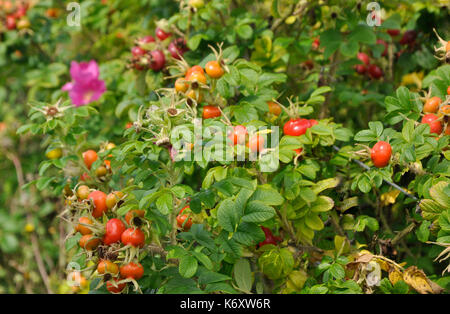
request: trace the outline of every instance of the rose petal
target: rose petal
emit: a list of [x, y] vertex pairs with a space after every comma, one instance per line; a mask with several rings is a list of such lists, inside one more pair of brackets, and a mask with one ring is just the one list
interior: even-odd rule
[[67, 83], [61, 88], [63, 91], [68, 91], [72, 90], [73, 86], [73, 83], [71, 82]]

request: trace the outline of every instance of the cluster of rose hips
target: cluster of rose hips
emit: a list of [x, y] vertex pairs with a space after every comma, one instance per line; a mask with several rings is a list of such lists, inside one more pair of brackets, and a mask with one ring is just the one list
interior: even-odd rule
[[[209, 85], [213, 85], [217, 79], [221, 78], [226, 73], [226, 66], [222, 59], [222, 53], [220, 48], [219, 52], [213, 49], [216, 59], [211, 61], [207, 62], [204, 69], [200, 65], [188, 66], [183, 59], [179, 66], [184, 70], [184, 77], [179, 77], [175, 82], [175, 91], [191, 101], [193, 100], [197, 103], [202, 102], [205, 94], [207, 95], [210, 89]], [[249, 136], [247, 129], [244, 125], [235, 125], [227, 136], [234, 145], [245, 145], [253, 152], [259, 152], [263, 150], [265, 143], [265, 137], [257, 133], [253, 135]], [[314, 119], [307, 119], [294, 117], [284, 124], [283, 130], [286, 135], [297, 136], [305, 134], [307, 129], [319, 123]], [[202, 107], [202, 119], [208, 119], [222, 117], [222, 112], [220, 106], [207, 104]], [[278, 102], [268, 101], [268, 112], [274, 116], [279, 116], [282, 111], [282, 107]], [[302, 152], [302, 148], [294, 150], [299, 156]]]
[[[450, 135], [450, 126], [449, 122], [450, 110], [450, 85], [447, 89], [448, 95], [446, 101], [442, 102], [441, 98], [436, 96], [426, 98], [426, 100], [423, 109], [424, 114], [421, 120], [421, 124], [428, 124], [430, 127], [430, 133], [438, 135], [444, 134], [445, 135]], [[390, 144], [384, 141], [378, 141], [370, 150], [370, 157], [375, 167], [380, 168], [386, 167], [390, 161], [392, 153], [392, 149]], [[445, 131], [443, 129], [443, 121], [446, 126]]]
[[[112, 293], [120, 293], [128, 289], [128, 283], [132, 283], [137, 291], [140, 288], [137, 282], [144, 274], [144, 268], [139, 262], [139, 254], [145, 243], [150, 225], [145, 216], [145, 210], [134, 209], [127, 212], [124, 217], [118, 216], [117, 211], [123, 203], [126, 196], [122, 191], [113, 191], [107, 194], [99, 189], [94, 189], [80, 182], [72, 191], [68, 186], [65, 190], [66, 206], [66, 213], [68, 213], [68, 219], [74, 227], [73, 235], [77, 233], [81, 234], [78, 245], [83, 249], [89, 260], [94, 262], [95, 266], [92, 276], [100, 276], [106, 284], [107, 290]], [[91, 169], [92, 165], [98, 158], [97, 152], [91, 150], [83, 152], [83, 162], [87, 168]], [[110, 150], [115, 146], [109, 145]]]
[[[411, 51], [415, 49], [416, 44], [417, 32], [414, 30], [408, 30], [403, 33], [400, 38], [401, 31], [398, 29], [388, 29], [387, 32], [391, 37], [393, 40], [397, 40], [400, 45], [402, 46], [406, 46], [406, 48], [404, 48], [398, 51], [395, 56], [398, 58], [399, 57], [407, 50]], [[382, 44], [386, 47], [382, 55], [384, 57], [387, 53], [387, 44], [384, 40], [378, 39], [376, 44]]]
[[[431, 90], [425, 98], [425, 102], [423, 108], [423, 112], [424, 114], [421, 120], [421, 123], [427, 123], [430, 127], [430, 133], [440, 136], [442, 132], [445, 135], [450, 135], [450, 123], [449, 119], [450, 111], [450, 85], [447, 88], [447, 97], [443, 102], [440, 97], [434, 96], [435, 97], [430, 97]], [[436, 33], [441, 47], [435, 48], [435, 52], [444, 54], [438, 59], [449, 61], [450, 57], [450, 41], [445, 41]]]
[[[439, 135], [444, 132], [445, 135], [450, 135], [450, 125], [449, 121], [450, 109], [450, 85], [447, 90], [447, 99], [443, 102], [440, 97], [435, 96], [433, 97], [427, 97], [424, 105], [423, 110], [424, 114], [421, 120], [421, 123], [427, 123], [430, 127], [430, 133], [434, 134]], [[445, 130], [443, 129], [445, 125]]]
[[[144, 247], [151, 223], [145, 218], [146, 210], [134, 209], [127, 212], [124, 217], [118, 216], [117, 211], [123, 203], [126, 196], [122, 191], [113, 191], [108, 194], [98, 189], [93, 189], [81, 182], [72, 190], [67, 187], [64, 191], [67, 208], [65, 212], [69, 214], [69, 220], [74, 227], [74, 234], [81, 234], [79, 245], [87, 255], [89, 260], [94, 262], [96, 266], [92, 276], [98, 276], [102, 277], [108, 291], [112, 293], [121, 293], [128, 289], [128, 283], [132, 283], [137, 291], [139, 287], [137, 282], [144, 274], [144, 268], [139, 262], [139, 252]], [[180, 230], [187, 231], [191, 228], [193, 221], [190, 217], [190, 208], [187, 204], [179, 212], [176, 218], [177, 225]], [[95, 150], [88, 150], [82, 153], [84, 165], [90, 170], [99, 157]], [[79, 271], [71, 274], [80, 285], [73, 287], [75, 291], [79, 291], [79, 287], [86, 285], [86, 280]], [[106, 165], [110, 170], [110, 163], [107, 159], [95, 171], [97, 176], [103, 175], [104, 170], [98, 171]], [[116, 146], [112, 143], [108, 143], [103, 150], [110, 150]], [[85, 181], [88, 174], [84, 172], [81, 181]]]
[[370, 64], [370, 58], [366, 53], [360, 52], [357, 54], [357, 58], [364, 64], [359, 64], [355, 65], [355, 69], [357, 73], [362, 74], [362, 75], [367, 73], [372, 79], [378, 79], [382, 77], [383, 73], [382, 69], [378, 66], [374, 64]]
[[[12, 1], [8, 0], [2, 1], [0, 0], [0, 18], [4, 19], [3, 23], [6, 29], [9, 30], [22, 29], [26, 29], [30, 27], [30, 23], [26, 15], [29, 8], [29, 4], [24, 1]], [[2, 17], [2, 12], [6, 14]]]
[[[381, 68], [377, 65], [370, 63], [370, 58], [367, 54], [363, 52], [359, 52], [356, 57], [363, 63], [355, 65], [355, 69], [357, 73], [363, 75], [368, 74], [370, 78], [375, 79], [381, 78], [384, 74]], [[418, 34], [413, 30], [409, 30], [404, 32], [399, 42], [400, 45], [406, 45], [410, 50], [414, 48], [415, 44], [415, 40]], [[385, 47], [381, 55], [386, 56], [388, 52], [388, 45], [385, 41], [381, 39], [377, 39], [376, 43]], [[388, 29], [387, 32], [392, 38], [399, 36], [401, 30], [395, 29]], [[405, 50], [404, 48], [396, 53], [397, 59]]]
[[[210, 85], [215, 84], [216, 80], [222, 77], [225, 73], [227, 68], [222, 57], [222, 52], [221, 47], [218, 52], [211, 47], [215, 55], [215, 60], [207, 62], [204, 69], [199, 65], [195, 65], [191, 67], [182, 59], [178, 62], [183, 76], [178, 78], [175, 82], [175, 86], [174, 87], [176, 92], [181, 94], [190, 100], [193, 100], [197, 103], [201, 103], [205, 92], [210, 89]], [[203, 109], [203, 118], [205, 119], [214, 118], [220, 116], [221, 112], [217, 106], [205, 106]]]
[[[202, 107], [202, 118], [205, 119], [217, 118], [222, 116], [222, 111], [219, 105], [211, 105], [215, 97], [209, 97], [212, 89], [211, 86], [215, 85], [216, 80], [220, 79], [227, 71], [226, 64], [222, 57], [222, 51], [220, 46], [218, 51], [211, 47], [216, 58], [206, 63], [204, 68], [199, 65], [190, 66], [182, 59], [179, 63], [183, 76], [177, 79], [174, 86], [175, 92], [181, 95], [187, 99], [188, 104], [192, 104], [193, 101], [198, 104], [204, 101], [209, 104]], [[235, 125], [227, 136], [234, 145], [240, 144], [245, 145], [253, 152], [259, 152], [264, 148], [265, 140], [263, 136], [256, 134], [249, 136], [245, 125]], [[278, 104], [268, 102], [270, 112], [277, 115], [281, 114], [281, 106], [279, 110], [275, 108]], [[232, 124], [228, 121], [230, 125]]]
[[[398, 40], [399, 44], [407, 47], [400, 50], [395, 54], [397, 58], [401, 56], [406, 50], [412, 51], [415, 47], [416, 43], [417, 32], [414, 30], [407, 30], [409, 31], [405, 31], [399, 41]], [[388, 30], [388, 34], [393, 38], [397, 37], [400, 33], [400, 31], [398, 30], [390, 29], [392, 30]]]
[[[111, 163], [109, 159], [105, 159], [101, 165], [96, 168], [94, 172], [97, 179], [104, 181], [111, 172]], [[96, 151], [92, 150], [86, 150], [82, 155], [85, 166], [86, 165], [87, 169], [91, 171], [92, 166], [98, 159], [98, 155]], [[91, 181], [92, 179], [88, 172], [83, 172], [80, 177], [80, 181]], [[109, 151], [115, 147], [115, 143], [107, 143], [102, 150]], [[109, 154], [108, 157], [112, 157]]]
[[[132, 57], [130, 61], [130, 67], [140, 71], [150, 69], [154, 71], [160, 71], [166, 66], [166, 59], [164, 43], [169, 38], [173, 37], [172, 33], [166, 31], [159, 27], [156, 27], [155, 35], [158, 41], [151, 35], [145, 36], [137, 40], [136, 41], [136, 45], [131, 48]], [[185, 39], [180, 37], [172, 39], [167, 47], [168, 53], [174, 58], [178, 60], [188, 51]]]
[[[318, 124], [318, 121], [314, 119], [309, 119], [297, 117], [295, 114], [290, 114], [290, 118], [283, 126], [283, 134], [291, 136], [300, 136], [306, 133], [307, 130], [317, 124]], [[264, 136], [256, 134], [248, 139], [247, 146], [251, 151], [255, 152], [259, 152], [264, 148], [265, 140]], [[239, 144], [243, 144], [240, 140], [244, 139], [247, 132], [245, 126], [241, 125], [236, 125], [233, 129], [229, 137], [235, 145], [239, 143]], [[268, 101], [268, 109], [269, 113], [275, 116], [279, 116], [283, 110], [281, 105], [279, 103], [272, 101]], [[297, 156], [300, 156], [303, 150], [302, 147], [294, 150]], [[291, 103], [291, 108], [296, 106], [295, 104]], [[289, 113], [289, 109], [285, 111]]]

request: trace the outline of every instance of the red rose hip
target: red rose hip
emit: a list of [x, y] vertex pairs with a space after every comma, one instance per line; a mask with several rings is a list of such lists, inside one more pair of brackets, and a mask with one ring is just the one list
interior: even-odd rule
[[384, 141], [380, 141], [375, 144], [371, 150], [371, 159], [375, 167], [380, 168], [386, 167], [389, 163], [392, 153], [392, 149], [389, 143], [388, 143]]
[[443, 128], [442, 125], [441, 121], [437, 120], [440, 119], [435, 114], [431, 114], [431, 113], [423, 116], [421, 123], [425, 123], [429, 125], [430, 127], [430, 133], [440, 134], [441, 133]]

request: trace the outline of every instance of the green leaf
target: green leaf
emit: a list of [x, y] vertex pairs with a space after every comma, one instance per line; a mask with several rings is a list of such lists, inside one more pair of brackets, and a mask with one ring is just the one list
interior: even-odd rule
[[284, 199], [279, 192], [270, 185], [268, 184], [264, 184], [266, 185], [259, 185], [256, 189], [249, 201], [257, 200], [262, 202], [267, 205], [276, 206], [283, 204], [284, 200]]
[[305, 216], [305, 224], [310, 228], [317, 231], [322, 230], [324, 227], [324, 225], [322, 221], [318, 215], [312, 213]]
[[351, 41], [355, 41], [366, 44], [372, 45], [376, 43], [376, 36], [374, 32], [371, 28], [366, 25], [361, 25], [361, 24], [356, 26], [356, 27], [351, 33], [348, 40]]
[[314, 202], [317, 198], [317, 196], [315, 192], [311, 188], [307, 187], [302, 187], [300, 190], [300, 197], [305, 201], [308, 203]]
[[232, 294], [238, 294], [238, 293], [232, 286], [228, 284], [223, 282], [218, 282], [220, 283], [214, 283], [206, 285], [205, 290], [206, 293], [218, 292], [222, 292]]
[[311, 288], [309, 292], [311, 294], [326, 294], [328, 292], [328, 288], [324, 286], [316, 285], [312, 287]]
[[140, 208], [144, 209], [149, 207], [163, 192], [164, 191], [159, 191], [155, 192], [153, 191], [149, 191], [150, 193], [146, 195], [140, 200], [139, 204], [139, 208]]
[[367, 216], [368, 215], [362, 215], [357, 218], [357, 221], [355, 225], [355, 230], [359, 232], [360, 232], [364, 230], [366, 226], [371, 230], [373, 231], [377, 231], [379, 229], [379, 225], [377, 220], [375, 218]]
[[271, 13], [274, 18], [279, 18], [280, 16], [278, 8], [278, 0], [272, 0], [271, 9]]
[[340, 203], [339, 210], [342, 212], [344, 212], [350, 208], [357, 206], [358, 206], [358, 197], [352, 197], [345, 199]]
[[275, 83], [283, 83], [286, 81], [287, 77], [285, 74], [279, 73], [264, 73], [258, 77], [258, 85], [259, 87], [263, 87], [271, 85]]
[[197, 271], [198, 266], [198, 262], [197, 259], [190, 255], [185, 255], [180, 258], [179, 267], [179, 272], [183, 277], [188, 278], [194, 276]]
[[450, 233], [450, 209], [447, 209], [447, 211], [442, 213], [439, 217], [438, 221], [440, 226], [441, 230], [447, 233]]
[[253, 223], [242, 222], [238, 227], [237, 230], [234, 234], [232, 239], [233, 239], [242, 244], [248, 246], [254, 245], [260, 242], [264, 241], [265, 237], [264, 233], [261, 228], [257, 225]]
[[263, 222], [271, 218], [275, 215], [275, 211], [272, 207], [267, 205], [260, 201], [251, 201], [246, 205], [244, 216], [242, 217], [242, 221], [247, 222]]
[[325, 93], [330, 92], [332, 90], [331, 87], [327, 86], [322, 86], [316, 89], [311, 93], [310, 97], [313, 97], [324, 94]]
[[324, 58], [328, 58], [339, 48], [342, 41], [342, 36], [340, 31], [336, 29], [331, 29], [324, 31], [320, 36], [320, 38], [321, 46], [325, 47], [324, 56]]
[[[411, 120], [408, 120], [405, 124], [402, 130], [402, 135], [406, 142], [410, 143], [413, 139], [414, 129], [414, 125], [415, 121]], [[414, 161], [413, 159], [412, 161]]]
[[412, 162], [416, 161], [416, 156], [415, 147], [413, 146], [409, 146], [405, 148], [402, 153], [401, 156], [402, 159], [407, 162]]
[[224, 60], [228, 63], [232, 63], [238, 56], [239, 58], [240, 52], [239, 47], [238, 47], [234, 45], [234, 46], [227, 47], [227, 48], [223, 50], [223, 56]]
[[405, 281], [401, 280], [397, 282], [396, 282], [393, 287], [393, 291], [391, 291], [395, 294], [407, 294], [410, 289], [408, 285]]
[[368, 193], [371, 189], [372, 186], [371, 185], [370, 179], [365, 175], [362, 175], [358, 181], [358, 188], [364, 193]]
[[229, 276], [219, 273], [211, 271], [203, 271], [199, 277], [199, 282], [201, 285], [219, 282], [228, 280], [232, 279]]
[[259, 119], [258, 118], [258, 114], [257, 110], [253, 106], [247, 105], [243, 105], [241, 106], [237, 106], [233, 107], [235, 117], [238, 123], [242, 124], [251, 122], [251, 121]]
[[226, 231], [222, 231], [217, 239], [218, 244], [222, 247], [224, 251], [231, 255], [234, 258], [239, 258], [242, 254], [242, 246], [239, 244], [233, 239], [229, 239], [227, 235], [228, 234]]
[[242, 290], [248, 292], [250, 292], [253, 284], [253, 279], [249, 261], [244, 258], [242, 258], [238, 260], [234, 266], [233, 271], [234, 279], [238, 287]]
[[325, 196], [319, 196], [315, 202], [311, 205], [311, 211], [314, 212], [323, 212], [328, 211], [332, 209], [334, 205], [334, 201], [329, 197]]
[[0, 247], [3, 252], [8, 253], [12, 253], [16, 252], [19, 248], [20, 247], [20, 243], [16, 236], [16, 235], [8, 233], [3, 235], [0, 238]]
[[212, 262], [208, 256], [200, 252], [195, 251], [191, 251], [192, 255], [205, 266], [208, 270], [212, 270], [213, 269], [213, 265]]
[[203, 34], [197, 34], [189, 38], [188, 43], [187, 41], [187, 46], [192, 50], [196, 50], [200, 44], [201, 40], [205, 38], [205, 35]]
[[368, 123], [369, 127], [369, 129], [377, 136], [375, 137], [380, 137], [383, 131], [383, 124], [379, 121], [372, 121]]
[[81, 237], [81, 234], [77, 233], [72, 237], [69, 237], [65, 243], [65, 247], [66, 251], [68, 251], [77, 246], [79, 241]]
[[248, 25], [246, 24], [242, 24], [244, 25], [241, 25], [236, 28], [236, 33], [237, 31], [238, 36], [244, 39], [248, 39], [252, 37], [253, 33], [253, 29]]
[[332, 129], [328, 126], [324, 125], [320, 123], [315, 125], [311, 128], [311, 132], [314, 134], [317, 134], [323, 136], [331, 135], [333, 133]]
[[429, 226], [430, 228], [431, 222], [429, 221], [423, 221], [420, 226], [416, 231], [416, 235], [418, 240], [422, 242], [424, 242], [428, 241], [430, 233]]
[[171, 193], [165, 193], [159, 197], [156, 202], [156, 206], [159, 211], [164, 215], [167, 215], [172, 210], [173, 206], [173, 197]]
[[41, 191], [49, 186], [52, 181], [54, 181], [55, 178], [53, 177], [43, 177], [39, 178], [36, 184], [36, 187]]
[[376, 134], [371, 130], [363, 130], [361, 131], [360, 131], [355, 135], [354, 140], [360, 142], [367, 142], [376, 141]]
[[399, 13], [395, 13], [390, 16], [384, 21], [382, 23], [381, 27], [388, 29], [400, 29], [401, 27], [401, 17]]
[[333, 263], [329, 269], [330, 273], [334, 278], [340, 280], [338, 279], [343, 279], [345, 276], [345, 271], [343, 267], [339, 264], [338, 263]]
[[221, 203], [218, 209], [217, 214], [219, 225], [229, 232], [234, 232], [236, 228], [240, 218], [235, 210], [235, 206], [234, 202], [230, 199], [226, 199], [221, 202]]
[[342, 42], [340, 46], [340, 50], [343, 55], [347, 57], [352, 57], [356, 55], [359, 49], [359, 46], [357, 42], [355, 41], [349, 41], [345, 42]]

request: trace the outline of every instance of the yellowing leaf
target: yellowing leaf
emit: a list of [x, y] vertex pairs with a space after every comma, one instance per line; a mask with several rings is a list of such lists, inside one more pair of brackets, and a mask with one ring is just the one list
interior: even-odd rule
[[393, 286], [394, 285], [398, 282], [398, 281], [403, 280], [403, 275], [397, 268], [393, 267], [392, 267], [389, 272], [389, 279]]
[[312, 189], [313, 189], [314, 193], [318, 194], [326, 189], [328, 189], [336, 187], [339, 183], [339, 179], [337, 178], [328, 178], [330, 179], [325, 179], [318, 182], [314, 185]]
[[424, 272], [415, 266], [411, 266], [404, 272], [403, 277], [404, 281], [418, 292], [422, 294], [429, 294], [427, 293], [436, 294], [442, 292], [442, 288], [428, 279]]
[[420, 90], [422, 86], [422, 80], [424, 76], [424, 72], [422, 71], [418, 73], [417, 72], [413, 72], [405, 75], [402, 77], [402, 81], [401, 85], [416, 85]]
[[433, 200], [434, 200], [440, 205], [445, 208], [449, 208], [450, 206], [450, 199], [445, 191], [449, 183], [445, 182], [446, 181], [441, 181], [433, 186], [430, 190], [430, 194]]
[[344, 199], [341, 203], [338, 209], [342, 212], [344, 212], [350, 208], [357, 206], [358, 206], [358, 197], [349, 197], [351, 198]]
[[386, 206], [390, 204], [394, 204], [396, 199], [401, 191], [395, 189], [394, 190], [384, 193], [380, 196], [380, 199], [383, 206]]
[[324, 227], [324, 225], [322, 221], [318, 215], [313, 213], [311, 213], [305, 216], [305, 223], [310, 229], [318, 231], [318, 230], [322, 230]]
[[285, 23], [289, 25], [294, 23], [296, 21], [297, 17], [293, 15], [291, 16], [289, 16], [285, 21]]
[[337, 252], [340, 254], [346, 253], [349, 251], [350, 247], [349, 243], [346, 237], [335, 235], [334, 242], [336, 252]]
[[298, 271], [293, 271], [289, 274], [287, 284], [288, 285], [292, 288], [296, 290], [296, 291], [300, 291], [303, 287], [307, 279], [307, 274], [304, 270], [300, 270]]
[[377, 258], [376, 261], [380, 266], [380, 268], [384, 271], [388, 272], [390, 268], [389, 263], [387, 261]]

